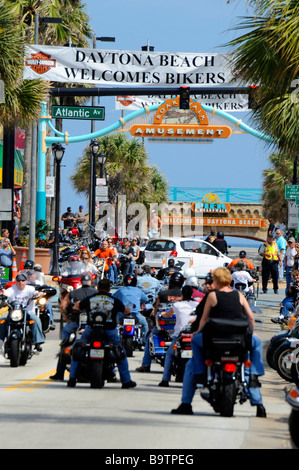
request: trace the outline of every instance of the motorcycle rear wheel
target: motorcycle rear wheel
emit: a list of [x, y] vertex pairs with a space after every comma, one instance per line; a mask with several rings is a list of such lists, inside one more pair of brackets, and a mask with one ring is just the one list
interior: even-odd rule
[[103, 371], [104, 373], [104, 361], [93, 360], [90, 365], [90, 387], [96, 389], [103, 388], [104, 384]]
[[220, 415], [224, 417], [232, 417], [234, 412], [234, 408], [236, 396], [236, 389], [235, 382], [228, 382], [224, 384], [223, 383], [222, 392], [220, 396]]
[[10, 342], [10, 366], [13, 367], [18, 367], [20, 364], [21, 351], [20, 350], [20, 343], [18, 339], [12, 339]]
[[123, 336], [123, 346], [126, 352], [127, 357], [132, 357], [133, 355], [133, 349], [134, 351], [133, 344], [133, 337], [131, 336]]

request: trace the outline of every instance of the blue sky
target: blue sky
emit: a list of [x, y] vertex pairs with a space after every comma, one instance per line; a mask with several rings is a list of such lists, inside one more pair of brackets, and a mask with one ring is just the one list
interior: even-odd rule
[[[241, 17], [251, 14], [245, 0], [213, 0], [209, 2], [201, 0], [187, 0], [183, 2], [176, 0], [153, 0], [146, 2], [139, 0], [112, 0], [105, 2], [98, 0], [85, 0], [86, 10], [91, 19], [91, 25], [97, 36], [115, 36], [115, 43], [97, 43], [97, 48], [131, 50], [139, 50], [149, 42], [157, 51], [194, 52], [229, 52], [221, 46], [240, 33], [228, 30], [238, 23]], [[146, 148], [150, 158], [150, 163], [158, 166], [165, 176], [171, 186], [251, 188], [260, 188], [262, 184], [262, 172], [268, 165], [269, 148], [263, 142], [252, 136], [244, 134], [234, 134], [228, 139], [221, 139], [210, 145], [185, 144], [156, 144], [146, 142]], [[62, 189], [61, 202], [63, 211], [70, 205], [75, 212], [82, 202], [84, 210], [88, 210], [88, 203], [83, 195], [76, 194], [68, 179], [88, 142], [67, 145], [62, 165]], [[113, 123], [119, 119], [121, 111], [116, 111], [114, 99], [106, 97], [95, 103], [106, 107], [106, 121], [96, 121], [95, 127], [96, 131]], [[73, 136], [90, 133], [90, 122], [82, 121], [64, 120], [64, 130]], [[233, 114], [250, 125], [250, 112]]]

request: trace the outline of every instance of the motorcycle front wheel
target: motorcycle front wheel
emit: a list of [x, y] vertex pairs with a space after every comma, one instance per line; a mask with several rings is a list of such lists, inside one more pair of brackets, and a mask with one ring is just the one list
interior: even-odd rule
[[104, 373], [104, 361], [93, 360], [90, 365], [90, 387], [96, 389], [103, 388], [104, 384], [103, 371]]
[[280, 377], [287, 381], [291, 382], [293, 381], [291, 371], [292, 364], [291, 355], [294, 349], [289, 342], [286, 342], [281, 345], [277, 349], [274, 354], [273, 360], [274, 362], [275, 368]]
[[20, 364], [21, 351], [20, 350], [20, 341], [17, 339], [12, 339], [10, 342], [10, 366], [13, 367], [18, 367]]

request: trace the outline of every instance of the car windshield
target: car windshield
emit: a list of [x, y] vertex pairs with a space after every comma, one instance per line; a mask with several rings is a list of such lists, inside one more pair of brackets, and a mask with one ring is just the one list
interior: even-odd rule
[[145, 249], [145, 250], [150, 251], [161, 251], [165, 252], [170, 251], [174, 251], [176, 248], [176, 244], [171, 240], [166, 240], [161, 239], [157, 240], [153, 240], [149, 241]]

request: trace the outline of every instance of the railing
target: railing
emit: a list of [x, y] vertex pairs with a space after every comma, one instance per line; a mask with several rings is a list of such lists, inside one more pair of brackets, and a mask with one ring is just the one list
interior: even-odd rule
[[192, 187], [169, 187], [168, 192], [168, 198], [170, 202], [180, 201], [181, 202], [200, 202], [205, 195], [210, 193], [214, 193], [220, 198], [221, 202], [240, 203], [262, 203], [262, 189], [258, 188], [210, 188], [204, 187], [200, 188]]

